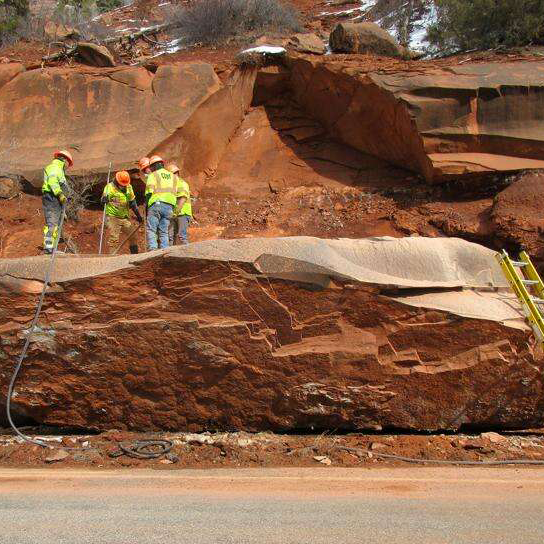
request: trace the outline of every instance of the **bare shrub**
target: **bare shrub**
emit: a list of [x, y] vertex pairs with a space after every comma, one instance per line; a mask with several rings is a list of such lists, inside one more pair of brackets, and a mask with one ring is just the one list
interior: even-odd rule
[[23, 17], [18, 17], [9, 27], [9, 31], [3, 31], [0, 22], [0, 41], [1, 45], [13, 44], [21, 40], [34, 41], [46, 43], [54, 39], [47, 35], [46, 28], [47, 23], [56, 23], [75, 30], [80, 38], [87, 41], [101, 41], [113, 35], [113, 31], [96, 18], [96, 10], [91, 10], [69, 4], [59, 4], [53, 12], [46, 7], [28, 13]]
[[218, 45], [231, 41], [243, 39], [255, 34], [270, 31], [285, 33], [300, 30], [300, 23], [296, 11], [291, 7], [284, 4], [279, 0], [198, 0], [186, 7], [178, 6], [172, 10], [170, 16], [174, 26], [176, 37], [181, 38], [186, 45]]
[[101, 181], [100, 176], [91, 176], [73, 177], [67, 177], [66, 184], [66, 195], [68, 199], [66, 206], [66, 218], [75, 221], [79, 221], [79, 213], [95, 201], [93, 194], [94, 189]]
[[65, 245], [65, 253], [78, 254], [79, 252], [79, 247], [75, 238], [73, 235], [65, 231], [62, 234], [61, 240]]

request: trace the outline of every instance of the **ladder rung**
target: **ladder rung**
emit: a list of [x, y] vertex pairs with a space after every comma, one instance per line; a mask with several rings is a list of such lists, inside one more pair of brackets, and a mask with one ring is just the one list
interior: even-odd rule
[[510, 260], [511, 264], [516, 267], [523, 267], [527, 266], [528, 263], [521, 261], [516, 261]]
[[539, 281], [535, 280], [524, 280], [526, 279], [522, 280], [522, 283], [526, 285], [535, 285], [539, 284]]
[[544, 299], [543, 299], [536, 297], [530, 297], [530, 298], [534, 303], [539, 304], [544, 304]]

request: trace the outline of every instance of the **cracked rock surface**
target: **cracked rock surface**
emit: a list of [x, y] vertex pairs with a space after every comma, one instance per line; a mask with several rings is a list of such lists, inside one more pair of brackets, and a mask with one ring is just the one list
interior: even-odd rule
[[[456, 429], [465, 424], [502, 428], [535, 427], [543, 421], [542, 365], [515, 300], [509, 295], [491, 250], [457, 239], [408, 239], [325, 240], [296, 237], [208, 241], [137, 256], [60, 258], [14, 399], [14, 411], [41, 423], [99, 429], [123, 428], [134, 430], [224, 430], [377, 429], [389, 427], [408, 429]], [[0, 311], [0, 396], [3, 402], [9, 377], [35, 307], [46, 262], [45, 258], [0, 259], [0, 290], [4, 303]]]
[[[234, 70], [223, 84], [211, 65], [202, 61], [159, 66], [154, 72], [142, 67], [100, 68], [81, 68], [78, 72], [67, 68], [49, 68], [25, 71], [21, 65], [8, 64], [0, 66], [0, 117], [6, 121], [0, 126], [0, 137], [5, 144], [0, 159], [0, 166], [3, 171], [22, 176], [41, 188], [44, 164], [48, 164], [55, 149], [66, 147], [74, 150], [75, 164], [70, 173], [76, 176], [108, 172], [110, 161], [112, 170], [134, 169], [139, 159], [150, 152], [166, 152], [168, 157], [181, 148], [191, 153], [194, 168], [202, 170], [215, 164], [207, 162], [210, 146], [220, 155], [228, 139], [241, 121], [250, 102], [255, 76], [254, 70]], [[40, 137], [35, 137], [38, 126]], [[219, 133], [214, 140], [214, 129]]]

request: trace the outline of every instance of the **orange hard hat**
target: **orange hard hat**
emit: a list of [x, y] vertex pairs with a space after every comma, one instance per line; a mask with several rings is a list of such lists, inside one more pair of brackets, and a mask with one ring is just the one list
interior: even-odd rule
[[130, 174], [126, 171], [120, 171], [116, 173], [115, 178], [118, 184], [125, 187], [129, 185], [131, 181]]
[[168, 170], [174, 174], [179, 173], [180, 170], [178, 166], [177, 165], [172, 163], [167, 166], [167, 170]]
[[62, 157], [66, 158], [70, 166], [74, 165], [73, 164], [73, 160], [72, 156], [70, 152], [66, 150], [59, 150], [54, 153], [54, 158], [58, 158]]
[[139, 167], [140, 171], [142, 171], [150, 166], [150, 160], [148, 157], [144, 157], [140, 159], [139, 163]]
[[164, 162], [162, 158], [161, 157], [157, 155], [152, 155], [149, 160], [149, 164], [150, 166], [159, 162]]

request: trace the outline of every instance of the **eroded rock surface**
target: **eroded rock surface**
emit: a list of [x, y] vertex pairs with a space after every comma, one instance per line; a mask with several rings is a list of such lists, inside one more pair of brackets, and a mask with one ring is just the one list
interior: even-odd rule
[[396, 67], [380, 71], [360, 60], [322, 59], [309, 56], [290, 58], [292, 86], [298, 100], [314, 118], [320, 121], [332, 136], [358, 149], [420, 173], [429, 181], [476, 173], [543, 168], [544, 128], [540, 113], [543, 106], [544, 67], [538, 62], [480, 63], [443, 67], [420, 64], [400, 63]]
[[[255, 74], [253, 69], [236, 70], [222, 84], [211, 65], [203, 61], [159, 66], [155, 73], [142, 67], [104, 68], [74, 70], [63, 68], [23, 71], [19, 65], [0, 66], [0, 138], [4, 143], [0, 159], [0, 171], [21, 175], [41, 187], [43, 166], [49, 161], [55, 149], [64, 147], [73, 150], [75, 162], [70, 174], [79, 175], [108, 171], [109, 162], [113, 170], [135, 168], [140, 156], [166, 149], [171, 153], [167, 158], [182, 165], [187, 150], [202, 169], [213, 167], [213, 162], [200, 166], [210, 148], [220, 155], [232, 133], [240, 123], [249, 104]], [[214, 127], [218, 138], [213, 139], [209, 127]], [[200, 108], [207, 108], [208, 115], [199, 115]]]
[[[281, 239], [215, 240], [138, 256], [61, 258], [14, 398], [15, 411], [47, 424], [98, 428], [213, 430], [223, 429], [274, 430], [332, 428], [344, 429], [393, 427], [411, 429], [455, 429], [465, 424], [520, 428], [542, 424], [542, 364], [531, 349], [531, 338], [514, 299], [504, 290], [505, 282], [490, 250], [456, 239], [410, 239], [326, 240], [298, 237]], [[0, 382], [4, 396], [15, 356], [19, 352], [44, 272], [44, 258], [0, 260], [1, 291], [4, 302], [0, 311]]]

